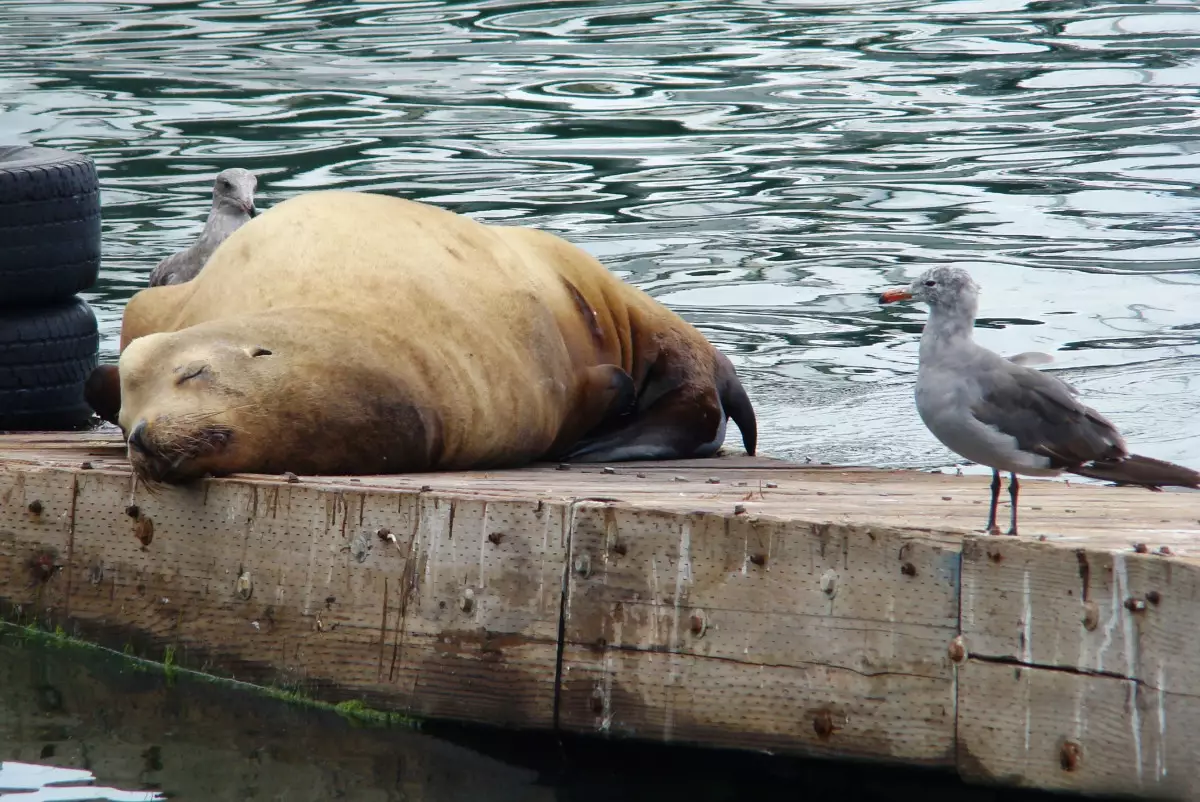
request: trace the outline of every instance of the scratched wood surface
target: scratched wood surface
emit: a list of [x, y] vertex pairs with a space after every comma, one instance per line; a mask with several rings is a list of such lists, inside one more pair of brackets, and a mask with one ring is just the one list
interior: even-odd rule
[[[143, 637], [154, 658], [161, 659], [169, 647], [175, 662], [257, 682], [322, 690], [411, 713], [516, 726], [551, 726], [565, 544], [563, 507], [546, 503], [454, 498], [416, 493], [354, 493], [283, 483], [276, 487], [230, 482], [152, 493], [133, 486], [127, 475], [98, 471], [5, 471], [0, 474], [0, 571], [7, 603], [81, 624], [95, 638]], [[44, 578], [30, 565], [31, 557], [48, 549], [59, 570]]]
[[[1180, 559], [1149, 551], [1109, 551], [1086, 547], [1066, 549], [1047, 543], [969, 536], [962, 550], [962, 644], [969, 658], [960, 667], [959, 748], [976, 758], [980, 773], [1021, 776], [1027, 784], [1050, 788], [1192, 799], [1200, 797], [1200, 623], [1200, 568], [1194, 559]], [[1077, 753], [1069, 770], [1063, 770], [1059, 754], [1068, 739]]]
[[958, 772], [968, 780], [1099, 795], [1181, 800], [1200, 799], [1197, 759], [1200, 754], [1200, 700], [1192, 695], [1173, 692], [1114, 676], [1080, 673], [967, 659], [959, 670], [958, 743]]
[[561, 725], [571, 730], [616, 732], [663, 740], [899, 760], [953, 766], [955, 692], [947, 649], [958, 628], [958, 545], [884, 529], [756, 520], [703, 514], [688, 515], [588, 506], [577, 507], [572, 529], [571, 566], [564, 639]]
[[[465, 472], [353, 477], [305, 477], [305, 484], [337, 489], [433, 490], [439, 493], [569, 503], [591, 497], [679, 512], [731, 513], [740, 506], [750, 516], [857, 525], [879, 525], [921, 532], [981, 533], [987, 514], [990, 477], [791, 463], [765, 457], [733, 455], [709, 459], [560, 467], [547, 463], [515, 471]], [[1081, 479], [1067, 482], [1027, 479], [1021, 485], [1021, 536], [1026, 539], [1119, 550], [1144, 542], [1152, 550], [1166, 546], [1177, 556], [1200, 555], [1200, 491], [1169, 489], [1162, 492], [1107, 486]], [[129, 472], [118, 429], [107, 426], [89, 433], [0, 434], [0, 460], [3, 464], [75, 467], [85, 463], [99, 469]], [[238, 481], [273, 484], [278, 476], [242, 475]], [[1008, 497], [1003, 493], [1000, 516], [1007, 521]]]
[[[690, 461], [574, 466], [540, 465], [517, 471], [350, 477], [239, 476], [150, 492], [134, 483], [115, 432], [0, 436], [0, 600], [11, 614], [65, 623], [119, 648], [123, 638], [161, 659], [168, 645], [179, 663], [258, 681], [302, 686], [326, 699], [362, 698], [377, 706], [431, 716], [721, 746], [948, 766], [973, 779], [1017, 785], [1150, 795], [1196, 790], [1191, 701], [1200, 697], [1196, 674], [1200, 517], [1195, 493], [1030, 480], [1022, 485], [1022, 536], [979, 535], [986, 512], [988, 478], [811, 465], [739, 456]], [[1064, 769], [1053, 744], [1070, 736], [1087, 761]], [[1164, 727], [1150, 731], [1147, 716], [1161, 703]], [[1169, 767], [1159, 778], [1151, 756], [1160, 752]]]

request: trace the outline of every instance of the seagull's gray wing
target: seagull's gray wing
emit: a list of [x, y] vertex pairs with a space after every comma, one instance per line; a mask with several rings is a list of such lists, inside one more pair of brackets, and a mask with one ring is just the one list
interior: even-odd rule
[[1096, 411], [1077, 401], [1073, 388], [1054, 377], [1004, 360], [998, 360], [987, 368], [980, 379], [981, 397], [970, 409], [975, 418], [1015, 438], [1020, 449], [1049, 458], [1053, 467], [1076, 466], [1094, 460], [1119, 459], [1127, 455], [1124, 440], [1113, 424]]
[[181, 259], [184, 255], [183, 251], [164, 258], [151, 272], [148, 281], [148, 286], [157, 286], [174, 283], [178, 283], [178, 277], [175, 275], [180, 265]]

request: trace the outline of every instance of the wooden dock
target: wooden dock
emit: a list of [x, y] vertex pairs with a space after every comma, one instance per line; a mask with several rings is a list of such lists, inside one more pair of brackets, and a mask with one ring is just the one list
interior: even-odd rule
[[361, 478], [246, 476], [151, 492], [133, 482], [115, 429], [85, 434], [0, 435], [0, 605], [8, 619], [36, 620], [117, 649], [258, 683], [296, 688], [330, 702], [359, 698], [372, 707], [422, 716], [754, 750], [946, 767], [975, 782], [1170, 799], [1200, 797], [1200, 494], [1030, 480], [1022, 483], [1022, 537], [982, 535], [990, 477], [809, 466], [748, 457]]

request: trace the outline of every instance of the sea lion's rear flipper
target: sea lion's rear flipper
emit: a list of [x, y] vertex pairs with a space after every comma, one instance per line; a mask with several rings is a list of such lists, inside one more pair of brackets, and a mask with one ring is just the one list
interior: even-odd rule
[[85, 401], [100, 418], [117, 426], [121, 403], [120, 382], [118, 367], [113, 365], [99, 365], [90, 373], [85, 383], [84, 391]]
[[743, 444], [748, 455], [754, 456], [756, 451], [757, 431], [756, 415], [751, 402], [730, 360], [721, 351], [716, 351], [717, 362], [715, 379], [722, 408], [728, 416], [734, 420], [742, 434]]

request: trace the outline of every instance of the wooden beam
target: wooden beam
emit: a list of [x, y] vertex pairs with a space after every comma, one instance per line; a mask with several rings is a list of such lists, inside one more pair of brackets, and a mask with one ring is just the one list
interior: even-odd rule
[[1192, 727], [1200, 661], [1200, 558], [1195, 494], [1033, 480], [1023, 485], [1022, 537], [982, 536], [988, 477], [798, 465], [750, 457], [590, 466], [535, 465], [523, 470], [356, 477], [237, 476], [151, 491], [134, 483], [118, 440], [103, 432], [0, 436], [0, 600], [9, 618], [33, 619], [159, 659], [260, 683], [295, 687], [328, 701], [358, 698], [375, 707], [424, 716], [674, 742], [951, 767], [976, 780], [1013, 785], [1179, 798], [1200, 796], [1200, 749]]

